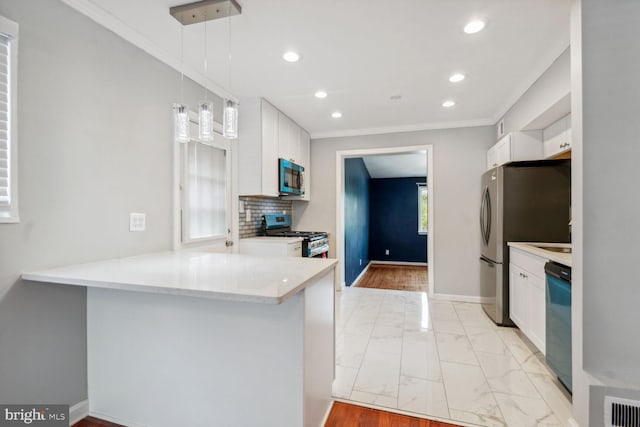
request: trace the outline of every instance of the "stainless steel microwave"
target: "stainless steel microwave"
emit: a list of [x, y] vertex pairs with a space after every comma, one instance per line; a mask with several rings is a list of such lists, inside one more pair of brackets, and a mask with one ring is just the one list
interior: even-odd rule
[[282, 158], [279, 158], [279, 193], [282, 195], [304, 195], [304, 167]]

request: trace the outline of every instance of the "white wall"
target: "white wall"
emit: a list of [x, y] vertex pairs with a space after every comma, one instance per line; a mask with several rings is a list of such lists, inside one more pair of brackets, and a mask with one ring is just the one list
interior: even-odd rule
[[340, 150], [412, 146], [433, 144], [433, 166], [433, 196], [435, 232], [434, 250], [435, 268], [435, 293], [469, 296], [480, 296], [479, 261], [480, 254], [478, 212], [480, 177], [486, 167], [486, 152], [495, 141], [494, 128], [483, 127], [413, 132], [323, 139], [313, 140], [311, 144], [311, 188], [312, 199], [309, 203], [301, 202], [294, 203], [294, 227], [301, 230], [317, 230], [330, 232], [331, 246], [330, 256], [336, 256], [336, 152]]
[[640, 257], [640, 225], [638, 219], [640, 200], [635, 184], [640, 181], [638, 136], [640, 132], [640, 87], [636, 81], [640, 71], [640, 58], [637, 54], [637, 42], [640, 38], [640, 4], [635, 0], [619, 0], [613, 5], [599, 0], [574, 0], [572, 18], [572, 45], [577, 52], [572, 57], [574, 105], [577, 110], [572, 112], [574, 165], [574, 234], [577, 244], [574, 267], [573, 296], [578, 305], [574, 307], [574, 413], [581, 427], [603, 425], [600, 417], [589, 418], [589, 407], [594, 415], [602, 412], [593, 409], [602, 406], [601, 394], [588, 387], [594, 384], [640, 390], [640, 341], [638, 335], [640, 296], [636, 266]]
[[503, 117], [505, 133], [527, 129], [541, 129], [552, 122], [542, 119], [543, 127], [537, 126], [530, 127], [528, 126], [547, 111], [551, 106], [565, 99], [565, 104], [558, 106], [559, 110], [554, 116], [556, 120], [567, 114], [570, 106], [568, 97], [571, 91], [570, 54], [570, 50], [568, 47], [538, 79], [507, 112]]
[[[74, 404], [87, 398], [86, 357], [86, 297], [83, 288], [22, 282], [19, 278], [22, 271], [170, 249], [172, 241], [172, 143], [171, 104], [180, 100], [178, 73], [59, 1], [41, 0], [3, 0], [0, 4], [0, 14], [19, 24], [18, 121], [20, 224], [0, 224], [0, 402], [44, 402], [54, 404]], [[148, 230], [138, 233], [128, 232], [129, 212], [146, 212]], [[193, 108], [203, 93], [201, 88], [186, 80], [186, 100]]]

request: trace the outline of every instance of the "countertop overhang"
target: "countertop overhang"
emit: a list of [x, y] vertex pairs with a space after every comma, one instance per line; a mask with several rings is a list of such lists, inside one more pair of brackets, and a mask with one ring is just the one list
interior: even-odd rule
[[189, 251], [164, 252], [61, 267], [31, 272], [22, 273], [23, 280], [81, 286], [177, 295], [234, 301], [270, 304], [280, 304], [335, 267], [337, 263], [336, 259], [262, 257], [238, 254], [217, 253], [193, 250]]
[[508, 242], [508, 246], [516, 248], [546, 259], [571, 267], [572, 265], [572, 253], [562, 253], [546, 250], [539, 247], [540, 246], [564, 248], [570, 248], [573, 246], [569, 243], [558, 243], [536, 242]]

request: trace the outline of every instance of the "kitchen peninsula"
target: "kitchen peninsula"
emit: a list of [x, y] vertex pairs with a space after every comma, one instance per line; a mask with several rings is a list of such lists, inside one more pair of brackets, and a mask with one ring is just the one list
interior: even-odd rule
[[25, 280], [87, 287], [87, 347], [89, 406], [91, 415], [132, 426], [145, 425], [157, 427], [226, 425], [297, 426], [319, 426], [330, 408], [334, 361], [334, 272], [336, 261], [305, 258], [270, 258], [199, 251], [181, 251], [146, 255], [77, 265], [22, 274]]

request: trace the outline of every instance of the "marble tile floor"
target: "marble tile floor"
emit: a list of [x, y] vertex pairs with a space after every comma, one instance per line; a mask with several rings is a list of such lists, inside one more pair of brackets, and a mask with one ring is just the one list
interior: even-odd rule
[[499, 327], [489, 320], [479, 304], [432, 300], [423, 292], [397, 291], [360, 288], [347, 288], [336, 295], [336, 377], [332, 393], [338, 398], [435, 417], [467, 425], [524, 427], [529, 426], [567, 426], [571, 413], [570, 399], [543, 361], [543, 357], [516, 329]]

